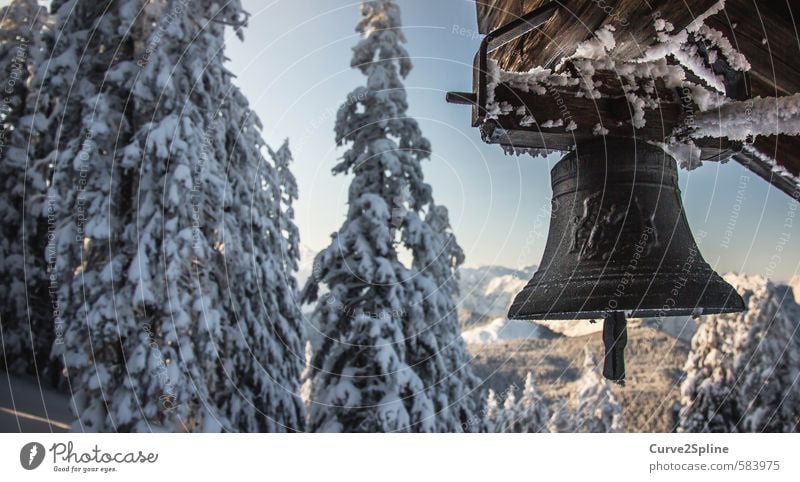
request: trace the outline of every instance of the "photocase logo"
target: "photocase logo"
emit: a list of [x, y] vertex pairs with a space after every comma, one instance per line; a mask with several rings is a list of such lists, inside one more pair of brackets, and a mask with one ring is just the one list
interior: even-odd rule
[[23, 446], [20, 452], [20, 462], [23, 468], [27, 470], [33, 470], [40, 466], [44, 459], [45, 453], [45, 449], [43, 445], [37, 442], [30, 442]]

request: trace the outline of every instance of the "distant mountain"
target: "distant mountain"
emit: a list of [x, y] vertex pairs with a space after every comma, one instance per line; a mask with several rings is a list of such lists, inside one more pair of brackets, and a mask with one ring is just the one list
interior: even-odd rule
[[484, 266], [477, 268], [463, 268], [459, 270], [461, 279], [460, 284], [460, 295], [457, 303], [459, 308], [459, 319], [463, 327], [469, 327], [488, 322], [507, 315], [508, 310], [515, 295], [525, 286], [536, 270], [535, 266], [527, 267], [520, 270], [499, 266]]
[[296, 274], [298, 285], [302, 288], [310, 277], [313, 271], [313, 263], [317, 252], [302, 243], [299, 246], [300, 258], [298, 271]]
[[511, 340], [534, 339], [551, 339], [561, 336], [542, 325], [533, 322], [521, 320], [510, 320], [500, 317], [486, 324], [474, 327], [462, 332], [462, 336], [467, 344], [481, 344], [501, 342]]
[[788, 285], [792, 288], [795, 300], [800, 302], [800, 275], [796, 275], [791, 278]]
[[[514, 297], [526, 284], [537, 268], [531, 267], [518, 270], [501, 266], [486, 266], [478, 268], [461, 268], [461, 290], [459, 304], [459, 316], [464, 332], [464, 336], [468, 343], [486, 343], [498, 340], [511, 340], [518, 334], [520, 339], [534, 337], [539, 325], [553, 335], [561, 335], [569, 337], [578, 337], [601, 332], [603, 324], [601, 319], [591, 324], [589, 320], [541, 320], [519, 324], [505, 319], [508, 309]], [[688, 316], [658, 318], [656, 319], [629, 319], [629, 328], [634, 329], [640, 326], [645, 326], [661, 331], [674, 338], [689, 342], [697, 330], [697, 323], [706, 317], [696, 320]], [[772, 284], [762, 277], [732, 274], [726, 274], [725, 278], [735, 286], [758, 286]], [[800, 299], [800, 276], [795, 276], [788, 284], [794, 292], [794, 300]]]

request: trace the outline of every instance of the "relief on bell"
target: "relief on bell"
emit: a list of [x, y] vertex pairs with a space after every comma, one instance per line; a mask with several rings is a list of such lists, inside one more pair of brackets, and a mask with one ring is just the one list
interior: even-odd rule
[[626, 253], [638, 251], [640, 257], [646, 257], [658, 243], [657, 232], [653, 220], [654, 212], [644, 212], [639, 202], [638, 196], [634, 196], [628, 206], [613, 201], [607, 208], [603, 206], [604, 197], [609, 195], [601, 189], [583, 199], [582, 214], [573, 218], [571, 253], [576, 253], [579, 261], [597, 259], [608, 260], [612, 252], [619, 251]]

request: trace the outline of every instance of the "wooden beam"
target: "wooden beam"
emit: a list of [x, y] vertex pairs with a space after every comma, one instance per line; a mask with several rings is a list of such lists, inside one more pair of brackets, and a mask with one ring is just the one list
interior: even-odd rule
[[744, 151], [739, 151], [731, 157], [743, 166], [792, 198], [796, 200], [800, 201], [800, 176], [774, 171], [772, 165], [760, 157]]
[[758, 151], [776, 161], [778, 165], [783, 167], [796, 177], [800, 178], [800, 159], [797, 157], [800, 152], [800, 137], [783, 135], [769, 136], [756, 138], [753, 145]]
[[[538, 123], [528, 125], [524, 123], [525, 115], [514, 113], [502, 116], [485, 124], [481, 123], [485, 141], [492, 143], [511, 144], [520, 147], [546, 149], [569, 150], [577, 143], [598, 137], [597, 128], [607, 129], [607, 136], [622, 137], [634, 137], [647, 141], [662, 141], [671, 134], [683, 117], [683, 107], [674, 92], [669, 89], [661, 89], [662, 101], [658, 109], [645, 109], [645, 126], [639, 130], [632, 126], [633, 110], [625, 97], [618, 92], [615, 96], [605, 95], [599, 99], [590, 99], [583, 97], [574, 97], [579, 87], [552, 89], [545, 95], [519, 91], [501, 83], [495, 90], [495, 98], [499, 103], [506, 102], [513, 106], [525, 106]], [[566, 130], [571, 122], [575, 122], [575, 130]], [[556, 126], [544, 127], [549, 121]], [[606, 78], [605, 85], [611, 85]]]
[[[680, 31], [716, 4], [717, 0], [652, 0], [648, 2], [625, 0], [600, 2], [579, 0], [554, 0], [563, 7], [547, 22], [539, 28], [490, 54], [503, 70], [523, 72], [538, 66], [553, 67], [605, 24], [615, 27], [616, 48], [610, 53], [617, 61], [635, 59], [658, 40], [653, 21], [657, 16], [673, 23], [674, 31]], [[486, 121], [477, 107], [473, 109], [473, 123], [480, 125], [485, 141], [519, 147], [564, 150], [579, 142], [596, 136], [595, 124], [609, 130], [607, 135], [659, 140], [668, 135], [685, 117], [678, 102], [665, 93], [658, 109], [645, 110], [645, 128], [635, 130], [630, 123], [631, 111], [624, 96], [612, 92], [597, 100], [576, 98], [570, 89], [558, 90], [539, 96], [502, 86], [496, 90], [496, 99], [514, 105], [527, 105], [539, 124], [523, 125], [523, 116], [514, 114]], [[800, 65], [793, 60], [800, 58], [800, 37], [794, 24], [800, 16], [800, 8], [787, 1], [726, 0], [725, 9], [707, 18], [705, 24], [721, 32], [750, 62], [752, 69], [746, 73], [744, 87], [738, 82], [736, 92], [727, 92], [731, 98], [742, 100], [751, 97], [776, 97], [800, 92]], [[703, 159], [721, 159], [732, 157], [791, 196], [797, 198], [797, 183], [800, 178], [800, 137], [780, 135], [755, 138], [754, 147], [784, 169], [786, 173], [774, 172], [772, 163], [743, 152], [725, 139], [701, 139], [694, 142], [701, 148]], [[486, 33], [545, 4], [548, 0], [477, 0], [478, 30]], [[545, 121], [562, 119], [563, 125], [546, 128], [541, 126]], [[564, 129], [571, 119], [577, 128], [571, 131]], [[568, 113], [562, 112], [566, 102]]]
[[708, 18], [705, 23], [710, 27], [722, 32], [732, 45], [746, 57], [752, 68], [745, 76], [750, 87], [751, 97], [760, 96], [764, 97], [790, 95], [800, 91], [800, 68], [796, 60], [800, 54], [800, 44], [794, 23], [800, 15], [800, 9], [796, 5], [794, 10], [789, 2], [755, 2], [751, 0], [727, 0], [723, 11]]
[[[579, 44], [593, 37], [595, 31], [604, 25], [614, 26], [618, 44], [611, 55], [621, 60], [628, 60], [638, 56], [657, 41], [654, 20], [659, 17], [669, 20], [677, 30], [684, 28], [715, 4], [717, 0], [652, 0], [645, 2], [638, 0], [627, 0], [598, 2], [582, 0], [554, 0], [564, 6], [542, 27], [495, 52], [492, 57], [504, 70], [522, 72], [537, 66], [553, 67], [564, 57], [573, 53]], [[477, 0], [476, 5], [480, 33], [486, 33], [544, 4], [549, 0]]]

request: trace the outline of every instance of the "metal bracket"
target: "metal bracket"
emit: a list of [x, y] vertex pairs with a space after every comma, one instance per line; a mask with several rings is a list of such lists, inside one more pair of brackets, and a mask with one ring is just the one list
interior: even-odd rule
[[500, 48], [510, 42], [530, 32], [539, 27], [552, 17], [561, 6], [558, 2], [551, 1], [528, 13], [488, 33], [482, 40], [478, 54], [478, 78], [477, 93], [447, 92], [446, 99], [447, 103], [462, 104], [471, 104], [484, 111], [487, 98], [488, 54]]

